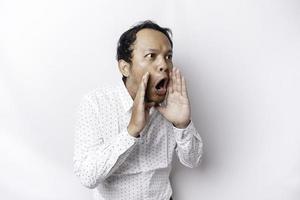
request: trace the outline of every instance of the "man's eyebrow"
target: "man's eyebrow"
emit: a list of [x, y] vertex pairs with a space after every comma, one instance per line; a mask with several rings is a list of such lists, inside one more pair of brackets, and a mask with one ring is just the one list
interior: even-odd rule
[[[151, 48], [147, 49], [145, 51], [157, 52], [160, 50], [156, 49]], [[167, 50], [167, 53], [173, 53], [172, 49], [168, 49], [170, 50]]]

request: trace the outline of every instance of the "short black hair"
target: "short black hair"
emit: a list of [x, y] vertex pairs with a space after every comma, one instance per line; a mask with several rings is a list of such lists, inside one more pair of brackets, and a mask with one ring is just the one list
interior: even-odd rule
[[148, 20], [140, 22], [132, 27], [128, 30], [126, 31], [120, 36], [117, 47], [117, 57], [116, 55], [117, 61], [118, 61], [122, 59], [127, 62], [131, 64], [132, 53], [133, 49], [132, 46], [136, 39], [136, 35], [140, 30], [145, 29], [151, 29], [156, 30], [164, 34], [168, 39], [170, 43], [172, 48], [173, 48], [173, 43], [171, 38], [172, 34], [172, 33], [171, 29], [159, 26], [159, 25], [154, 22], [150, 20]]

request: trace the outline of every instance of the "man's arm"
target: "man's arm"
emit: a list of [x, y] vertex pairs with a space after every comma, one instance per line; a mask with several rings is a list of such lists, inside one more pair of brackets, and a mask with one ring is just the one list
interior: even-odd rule
[[176, 147], [175, 149], [181, 162], [188, 167], [194, 167], [198, 165], [202, 154], [202, 148], [203, 144], [201, 138], [199, 134], [196, 130], [191, 120], [191, 115], [189, 99], [188, 98], [186, 85], [184, 77], [181, 74], [178, 68], [173, 68], [172, 72], [170, 72], [170, 82], [168, 86], [168, 91], [166, 99], [166, 105], [157, 107], [158, 111], [170, 122], [173, 124], [174, 131], [176, 143]]
[[146, 73], [143, 77], [133, 103], [131, 119], [127, 127], [118, 134], [117, 136], [110, 139], [105, 139], [107, 135], [110, 135], [109, 130], [100, 131], [99, 127], [99, 116], [96, 111], [98, 110], [95, 104], [86, 98], [80, 106], [76, 131], [75, 142], [74, 167], [74, 172], [80, 179], [82, 184], [90, 188], [96, 187], [98, 183], [110, 176], [126, 159], [129, 155], [137, 141], [141, 130], [142, 130], [147, 122], [150, 108], [153, 104], [145, 104], [144, 100], [145, 96], [145, 92], [149, 77], [149, 73]]
[[193, 168], [198, 166], [200, 163], [202, 157], [203, 151], [203, 143], [199, 133], [197, 131], [193, 124], [192, 120], [187, 127], [182, 129], [180, 128], [173, 127], [174, 132], [175, 136], [176, 146], [175, 150], [181, 163], [187, 167]]
[[93, 188], [97, 186], [99, 182], [103, 181], [105, 179], [123, 163], [130, 153], [135, 144], [136, 138], [128, 134], [127, 129], [122, 130], [118, 135], [110, 139], [106, 136], [110, 134], [110, 130], [100, 130], [99, 125], [99, 113], [95, 112], [97, 111], [96, 104], [92, 102], [89, 98], [84, 98], [79, 107], [75, 135], [74, 158], [74, 172], [79, 178], [83, 185], [89, 188]]

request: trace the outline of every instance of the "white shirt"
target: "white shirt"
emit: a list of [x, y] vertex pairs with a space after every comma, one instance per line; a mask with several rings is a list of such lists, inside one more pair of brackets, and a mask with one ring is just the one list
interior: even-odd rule
[[96, 89], [85, 95], [79, 107], [76, 128], [74, 152], [74, 172], [84, 186], [94, 189], [94, 200], [169, 200], [172, 194], [172, 191], [169, 179], [172, 158], [174, 149], [181, 163], [188, 167], [195, 167], [199, 164], [202, 153], [202, 141], [192, 122], [184, 129], [179, 129], [175, 127], [160, 114], [155, 108], [151, 108], [148, 123], [141, 132], [139, 139], [132, 136], [126, 131], [130, 120], [133, 101], [126, 88], [123, 83], [119, 83], [116, 87], [109, 86]]

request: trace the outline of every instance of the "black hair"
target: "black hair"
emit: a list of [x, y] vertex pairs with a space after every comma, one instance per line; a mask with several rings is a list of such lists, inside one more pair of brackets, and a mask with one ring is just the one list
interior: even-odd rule
[[[120, 36], [117, 47], [117, 55], [116, 57], [117, 61], [121, 60], [121, 59], [129, 63], [131, 63], [132, 53], [133, 49], [132, 46], [136, 39], [136, 35], [140, 30], [145, 29], [151, 29], [156, 30], [164, 34], [168, 39], [170, 43], [172, 48], [173, 48], [173, 43], [171, 38], [172, 34], [172, 33], [171, 29], [159, 26], [159, 25], [154, 22], [150, 20], [148, 20], [140, 22], [132, 27], [128, 30], [126, 31]], [[123, 81], [127, 78], [123, 76]]]

